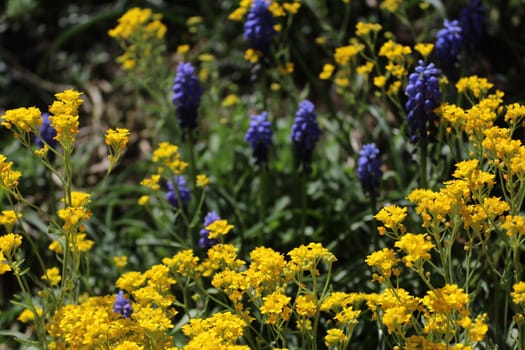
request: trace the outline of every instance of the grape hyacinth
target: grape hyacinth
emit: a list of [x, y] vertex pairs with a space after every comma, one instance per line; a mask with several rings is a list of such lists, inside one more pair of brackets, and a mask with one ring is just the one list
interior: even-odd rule
[[405, 106], [408, 114], [407, 121], [409, 126], [410, 138], [412, 143], [420, 143], [425, 146], [428, 142], [433, 142], [437, 131], [436, 122], [437, 122], [434, 110], [440, 105], [441, 95], [439, 89], [439, 84], [438, 77], [439, 71], [432, 62], [426, 65], [421, 59], [413, 72], [409, 76], [409, 81], [405, 91], [408, 98]]
[[210, 231], [205, 228], [209, 226], [209, 225], [216, 221], [221, 219], [218, 214], [214, 211], [211, 211], [205, 216], [203, 224], [199, 234], [200, 234], [199, 245], [200, 248], [207, 249], [214, 245], [218, 244], [220, 240], [216, 239], [208, 239]]
[[244, 37], [248, 42], [250, 48], [261, 52], [264, 56], [268, 55], [271, 42], [275, 31], [274, 27], [275, 23], [273, 16], [269, 8], [270, 3], [265, 0], [254, 0], [247, 15], [246, 21], [244, 25]]
[[437, 39], [435, 43], [435, 53], [445, 73], [450, 77], [453, 73], [454, 67], [458, 61], [460, 52], [463, 47], [463, 37], [462, 28], [458, 20], [449, 21], [448, 19], [444, 19], [444, 28], [438, 31], [437, 35]]
[[[39, 129], [40, 137], [35, 135], [35, 143], [39, 148], [43, 148], [46, 142], [49, 147], [54, 148], [57, 144], [57, 140], [53, 139], [57, 134], [56, 130], [52, 127], [49, 118], [49, 113], [42, 113], [42, 123]], [[55, 155], [52, 151], [48, 151], [47, 156], [50, 161], [53, 161]]]
[[174, 80], [172, 101], [176, 108], [180, 128], [186, 131], [192, 130], [197, 127], [197, 120], [198, 110], [202, 93], [203, 92], [193, 66], [189, 63], [181, 62], [177, 67], [176, 76]]
[[178, 209], [181, 208], [185, 210], [191, 198], [191, 194], [189, 189], [187, 185], [185, 177], [181, 175], [174, 175], [173, 183], [172, 181], [168, 181], [168, 191], [166, 194], [166, 198], [169, 203], [174, 207]]
[[320, 137], [320, 128], [317, 122], [313, 103], [308, 100], [304, 100], [300, 102], [298, 111], [296, 113], [296, 117], [292, 126], [291, 135], [291, 141], [293, 142], [296, 162], [297, 167], [302, 166], [305, 171], [309, 172], [311, 168], [311, 164], [313, 155], [313, 151]]
[[383, 173], [381, 169], [382, 162], [379, 158], [379, 151], [374, 143], [362, 145], [357, 164], [357, 175], [363, 189], [363, 191], [373, 197], [377, 197], [381, 178]]
[[260, 165], [266, 163], [268, 159], [269, 148], [272, 143], [272, 136], [271, 123], [267, 119], [267, 112], [264, 112], [258, 115], [252, 115], [250, 118], [250, 123], [244, 139], [249, 143], [252, 149], [256, 164]]
[[470, 0], [466, 6], [460, 11], [459, 22], [463, 32], [463, 42], [465, 47], [472, 51], [476, 51], [479, 49], [485, 26], [485, 7], [482, 5], [481, 0]]
[[124, 297], [124, 293], [125, 292], [121, 291], [116, 295], [116, 300], [113, 307], [113, 312], [119, 313], [121, 315], [125, 318], [129, 318], [133, 312], [133, 310], [131, 306], [130, 300]]

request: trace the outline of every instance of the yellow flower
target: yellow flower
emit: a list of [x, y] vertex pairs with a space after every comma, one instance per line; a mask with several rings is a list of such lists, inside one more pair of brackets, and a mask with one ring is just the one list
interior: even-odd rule
[[336, 48], [334, 55], [334, 61], [340, 65], [345, 65], [352, 59], [364, 50], [365, 46], [363, 44], [359, 43], [354, 43], [352, 44], [347, 46]]
[[291, 312], [289, 305], [291, 298], [280, 292], [277, 291], [263, 298], [263, 304], [260, 308], [261, 314], [266, 316], [266, 319], [265, 323], [270, 324], [278, 324], [281, 320], [285, 321], [289, 320]]
[[240, 102], [240, 100], [237, 95], [233, 94], [228, 94], [223, 100], [221, 104], [222, 107], [230, 107]]
[[290, 260], [287, 267], [291, 273], [296, 273], [302, 271], [310, 271], [316, 268], [318, 264], [322, 261], [327, 264], [331, 264], [337, 260], [335, 256], [327, 249], [319, 243], [312, 242], [307, 245], [302, 245], [293, 249], [287, 254], [290, 258]]
[[347, 337], [343, 331], [341, 329], [337, 328], [330, 328], [332, 329], [328, 329], [327, 334], [324, 339], [325, 339], [325, 345], [328, 346], [334, 346], [345, 343], [347, 339]]
[[436, 288], [438, 289], [428, 291], [426, 296], [422, 298], [422, 302], [430, 312], [439, 313], [448, 315], [454, 311], [458, 311], [460, 314], [466, 310], [469, 297], [464, 291], [463, 289], [454, 284], [448, 284], [441, 288]]
[[42, 123], [41, 111], [35, 107], [22, 108], [7, 110], [1, 118], [4, 120], [0, 123], [8, 129], [14, 129], [15, 135], [19, 135], [21, 133], [37, 132], [39, 127]]
[[252, 63], [257, 63], [262, 55], [263, 54], [259, 51], [250, 48], [246, 50], [244, 55], [244, 59]]
[[216, 313], [205, 319], [194, 318], [182, 327], [183, 334], [190, 338], [184, 349], [190, 350], [207, 349], [226, 349], [249, 350], [249, 347], [236, 344], [239, 338], [243, 335], [244, 329], [247, 325], [246, 321], [239, 316], [228, 312]]
[[425, 58], [431, 53], [434, 48], [434, 44], [432, 43], [417, 43], [414, 47], [414, 49], [418, 52]]
[[135, 342], [131, 342], [131, 341], [126, 340], [124, 341], [113, 348], [113, 350], [143, 350], [144, 348], [144, 346], [139, 345]]
[[198, 174], [196, 178], [196, 186], [199, 187], [206, 187], [209, 183], [209, 178], [204, 174]]
[[517, 305], [525, 305], [525, 284], [524, 280], [514, 284], [513, 287], [513, 291], [510, 293], [513, 303]]
[[383, 44], [379, 51], [379, 56], [385, 56], [389, 61], [398, 62], [403, 61], [407, 55], [411, 54], [412, 50], [409, 46], [405, 46], [397, 43], [392, 40], [389, 40]]
[[151, 9], [141, 9], [136, 7], [130, 9], [118, 19], [119, 24], [114, 28], [110, 29], [108, 33], [110, 37], [128, 40], [135, 36], [143, 36], [146, 38], [163, 38], [166, 32], [166, 27], [160, 22], [162, 15], [152, 13]]
[[525, 106], [518, 103], [514, 103], [507, 106], [506, 105], [505, 121], [509, 123], [511, 125], [518, 125], [519, 123], [525, 115]]
[[383, 88], [385, 86], [386, 82], [386, 77], [384, 76], [377, 76], [373, 78], [373, 84], [378, 88]]
[[49, 244], [48, 248], [49, 250], [54, 252], [57, 254], [58, 254], [62, 253], [62, 246], [58, 240], [54, 240]]
[[178, 175], [182, 174], [188, 165], [189, 164], [181, 160], [178, 150], [178, 146], [172, 144], [168, 142], [161, 142], [156, 150], [154, 150], [152, 159], [156, 163], [160, 165], [159, 170], [160, 173], [165, 172], [166, 167], [170, 172], [170, 177], [172, 173]]
[[190, 45], [186, 44], [182, 44], [182, 45], [177, 46], [177, 54], [182, 55], [183, 55], [189, 51], [190, 49]]
[[57, 213], [58, 217], [64, 221], [63, 228], [66, 232], [67, 231], [73, 230], [79, 227], [83, 222], [91, 217], [91, 212], [83, 207], [67, 207], [62, 209], [59, 209]]
[[389, 248], [383, 248], [382, 250], [373, 252], [367, 256], [365, 261], [369, 266], [374, 267], [378, 270], [381, 275], [388, 278], [392, 275], [392, 271], [400, 260], [396, 255], [395, 251]]
[[124, 151], [128, 143], [130, 133], [128, 129], [122, 128], [118, 128], [116, 129], [109, 129], [106, 131], [105, 144], [109, 146], [110, 152], [110, 160], [117, 155]]
[[228, 224], [227, 220], [216, 220], [205, 228], [205, 229], [209, 231], [208, 239], [213, 239], [224, 236], [225, 235], [229, 233], [234, 227], [233, 225]]
[[381, 3], [380, 8], [387, 11], [391, 13], [395, 13], [397, 11], [403, 0], [385, 0]]
[[43, 312], [41, 308], [37, 307], [35, 307], [35, 311], [31, 310], [32, 309], [24, 309], [24, 311], [18, 316], [17, 320], [23, 323], [29, 323], [29, 322], [34, 320], [35, 318], [35, 312], [38, 316], [42, 316]]
[[10, 265], [8, 261], [3, 252], [0, 249], [0, 275], [4, 274], [12, 270]]
[[69, 151], [72, 151], [72, 148], [75, 141], [75, 137], [78, 133], [79, 122], [78, 109], [83, 102], [83, 101], [80, 97], [83, 93], [70, 89], [59, 93], [55, 94], [56, 99], [49, 108], [49, 112], [53, 114], [49, 118], [51, 126], [56, 130], [57, 134], [55, 138], [63, 147]]
[[59, 268], [57, 267], [51, 267], [53, 268], [46, 269], [46, 273], [40, 277], [42, 280], [46, 280], [49, 282], [50, 286], [56, 286], [61, 281], [61, 277]]
[[144, 206], [148, 203], [150, 198], [149, 197], [148, 195], [141, 195], [143, 196], [139, 197], [138, 202], [139, 205]]
[[288, 13], [292, 14], [296, 14], [301, 6], [301, 3], [297, 1], [296, 1], [292, 3], [283, 3], [283, 7]]
[[382, 28], [381, 24], [376, 23], [372, 23], [358, 22], [356, 25], [356, 29], [355, 34], [356, 36], [363, 37], [367, 36], [372, 32], [376, 33], [380, 31]]
[[195, 26], [200, 24], [203, 23], [203, 18], [200, 16], [190, 16], [186, 21], [186, 25], [189, 27]]
[[417, 234], [407, 233], [400, 238], [399, 241], [395, 242], [395, 247], [402, 249], [406, 254], [403, 258], [403, 261], [407, 267], [411, 267], [415, 263], [419, 262], [421, 260], [427, 260], [431, 259], [430, 250], [435, 247], [426, 234]]
[[160, 179], [160, 175], [159, 174], [155, 174], [151, 176], [151, 177], [143, 179], [140, 183], [141, 185], [146, 187], [154, 191], [156, 191], [160, 189], [160, 185], [159, 183]]
[[[21, 218], [23, 214], [19, 214], [12, 210], [2, 210], [0, 217], [0, 224], [5, 226], [7, 227], [11, 227], [16, 223], [17, 219]], [[11, 231], [9, 228], [7, 231]]]
[[0, 236], [0, 251], [2, 251], [5, 255], [10, 256], [11, 256], [14, 251], [21, 246], [22, 242], [22, 236], [18, 234], [13, 233], [9, 233], [4, 235]]
[[366, 76], [373, 70], [374, 64], [373, 62], [369, 61], [362, 65], [357, 67], [356, 70], [359, 74]]
[[456, 86], [458, 93], [464, 93], [469, 90], [475, 96], [473, 97], [479, 98], [491, 89], [494, 85], [485, 78], [480, 78], [474, 74], [473, 76], [465, 77], [460, 78], [456, 84]]
[[382, 222], [385, 227], [390, 229], [395, 230], [399, 227], [403, 227], [402, 223], [405, 219], [407, 215], [407, 207], [400, 207], [396, 205], [390, 205], [384, 207], [374, 216], [376, 220]]
[[301, 295], [296, 298], [295, 303], [295, 311], [299, 317], [312, 317], [316, 314], [317, 310], [317, 306], [313, 299], [312, 295]]
[[198, 56], [198, 59], [202, 62], [211, 62], [215, 60], [215, 56], [212, 54], [207, 53], [203, 53]]
[[128, 257], [126, 256], [114, 256], [113, 259], [114, 262], [117, 267], [121, 269], [127, 266], [128, 262]]
[[13, 162], [6, 162], [7, 158], [2, 154], [0, 154], [0, 188], [7, 192], [12, 191], [12, 188], [18, 186], [18, 180], [22, 175], [21, 171], [13, 170], [12, 169]]
[[199, 258], [193, 255], [193, 249], [188, 249], [180, 252], [175, 255], [171, 258], [163, 258], [162, 263], [167, 266], [178, 274], [182, 276], [189, 276], [194, 275], [197, 269]]
[[208, 277], [209, 276], [216, 271], [230, 269], [235, 271], [244, 266], [244, 261], [237, 258], [237, 248], [230, 244], [217, 244], [208, 249], [207, 253], [208, 257], [198, 266], [198, 271], [201, 272], [204, 277]]

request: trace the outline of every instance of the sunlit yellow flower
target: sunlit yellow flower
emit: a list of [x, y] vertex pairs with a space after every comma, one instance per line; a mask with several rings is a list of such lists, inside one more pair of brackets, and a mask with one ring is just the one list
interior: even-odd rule
[[475, 75], [471, 76], [465, 77], [460, 78], [456, 84], [456, 86], [458, 93], [464, 93], [467, 91], [471, 92], [475, 98], [479, 98], [491, 89], [494, 85], [485, 78], [481, 78]]
[[228, 94], [223, 100], [221, 103], [221, 106], [224, 107], [230, 107], [240, 102], [240, 100], [236, 94]]
[[403, 61], [407, 55], [411, 54], [412, 50], [409, 46], [405, 46], [397, 43], [392, 40], [389, 40], [383, 44], [379, 51], [379, 56], [384, 56], [390, 61], [396, 62]]
[[[159, 174], [155, 174], [151, 176], [151, 177], [143, 179], [140, 183], [141, 185], [146, 187], [154, 191], [156, 191], [160, 189], [160, 182], [159, 184], [160, 179], [160, 175]], [[142, 200], [143, 201], [147, 202], [147, 199], [142, 197], [141, 196]]]
[[252, 63], [257, 63], [262, 55], [263, 54], [259, 51], [250, 48], [246, 50], [244, 55], [244, 59]]
[[307, 245], [302, 245], [291, 250], [287, 255], [291, 258], [287, 266], [291, 273], [294, 273], [302, 271], [311, 271], [316, 268], [318, 264], [322, 261], [327, 264], [331, 264], [337, 260], [333, 254], [319, 243], [312, 242]]
[[189, 51], [190, 49], [190, 45], [186, 44], [182, 44], [182, 45], [177, 46], [177, 54], [182, 55], [183, 55]]
[[266, 320], [265, 323], [272, 324], [276, 324], [282, 320], [286, 321], [290, 318], [291, 310], [289, 306], [289, 302], [291, 301], [291, 297], [285, 295], [278, 291], [277, 291], [263, 298], [263, 304], [260, 308], [261, 314], [266, 316]]
[[42, 308], [36, 307], [35, 308], [35, 312], [33, 310], [27, 308], [18, 316], [17, 320], [23, 323], [29, 323], [29, 322], [34, 320], [35, 318], [35, 313], [40, 316], [43, 314]]
[[49, 112], [52, 114], [49, 118], [51, 126], [56, 130], [57, 134], [54, 138], [66, 149], [71, 151], [75, 141], [75, 138], [78, 133], [79, 121], [78, 108], [84, 102], [80, 97], [83, 93], [70, 89], [59, 93], [55, 94], [56, 99], [49, 108]]
[[292, 3], [283, 3], [283, 7], [288, 13], [292, 14], [296, 14], [301, 6], [301, 3], [297, 1], [296, 1]]
[[13, 162], [7, 162], [7, 157], [0, 153], [0, 188], [6, 191], [10, 191], [13, 188], [18, 186], [18, 180], [22, 175], [21, 171], [13, 170], [12, 169]]
[[346, 342], [347, 338], [346, 334], [341, 329], [337, 328], [332, 328], [327, 330], [327, 334], [324, 339], [325, 339], [325, 345], [330, 347], [331, 346], [335, 346], [339, 344], [343, 344]]
[[366, 76], [372, 71], [374, 67], [374, 63], [372, 61], [368, 61], [363, 65], [358, 66], [356, 69], [356, 71], [360, 74], [364, 76]]
[[356, 25], [356, 29], [355, 34], [356, 36], [363, 37], [367, 36], [372, 32], [376, 33], [380, 31], [382, 28], [381, 24], [377, 23], [358, 22]]
[[110, 154], [110, 160], [116, 157], [125, 150], [129, 140], [130, 133], [128, 129], [122, 128], [117, 128], [115, 129], [109, 129], [106, 131], [105, 144], [109, 146]]
[[[21, 218], [23, 214], [16, 213], [15, 211], [11, 210], [2, 210], [0, 217], [0, 225], [3, 225], [10, 228], [16, 223], [17, 219]], [[7, 229], [7, 231], [12, 231], [9, 229]]]
[[0, 251], [2, 251], [6, 256], [10, 256], [15, 250], [21, 246], [22, 242], [22, 235], [13, 233], [9, 233], [4, 235], [0, 236]]
[[128, 257], [126, 256], [115, 256], [114, 255], [113, 260], [115, 264], [118, 268], [123, 268], [127, 266], [128, 262]]
[[391, 13], [395, 13], [397, 11], [403, 0], [385, 0], [381, 3], [380, 8], [387, 11]]
[[213, 239], [224, 236], [225, 235], [231, 231], [234, 227], [233, 225], [228, 224], [227, 220], [216, 220], [205, 228], [205, 229], [209, 231], [208, 239]]
[[434, 44], [432, 43], [417, 43], [414, 47], [415, 50], [421, 54], [424, 58], [428, 57], [434, 48]]
[[144, 206], [149, 202], [150, 198], [148, 195], [143, 195], [139, 197], [138, 201], [137, 201], [139, 205]]
[[519, 282], [514, 284], [513, 287], [513, 291], [510, 293], [513, 303], [519, 305], [525, 305], [525, 281], [521, 281]]
[[153, 153], [153, 161], [159, 165], [158, 169], [159, 173], [164, 173], [167, 169], [171, 173], [166, 175], [174, 174], [178, 175], [182, 174], [188, 165], [189, 164], [181, 160], [178, 150], [178, 146], [172, 144], [168, 142], [161, 142], [158, 147]]
[[295, 303], [295, 311], [299, 317], [312, 317], [316, 314], [317, 310], [317, 306], [313, 299], [312, 295], [301, 295], [296, 298]]
[[22, 108], [7, 110], [4, 115], [0, 117], [3, 120], [1, 124], [8, 129], [12, 129], [16, 136], [23, 132], [27, 133], [32, 132], [36, 132], [42, 123], [41, 111], [37, 107], [32, 107], [26, 108], [22, 107]]
[[392, 275], [393, 270], [400, 260], [396, 255], [395, 251], [389, 248], [383, 248], [382, 250], [376, 251], [368, 255], [365, 261], [369, 266], [375, 267], [382, 276], [388, 278]]
[[162, 263], [167, 266], [178, 274], [182, 276], [190, 276], [195, 274], [198, 264], [199, 258], [194, 255], [192, 249], [187, 249], [181, 251], [175, 255], [171, 258], [163, 258]]
[[196, 186], [199, 187], [206, 187], [209, 183], [209, 178], [204, 174], [198, 174], [196, 178]]
[[340, 47], [336, 48], [334, 55], [334, 61], [340, 65], [346, 65], [349, 61], [355, 57], [364, 50], [365, 46], [360, 43], [356, 42], [348, 46]]
[[331, 64], [324, 64], [322, 72], [319, 74], [319, 78], [323, 80], [326, 80], [330, 78], [331, 77], [335, 67]]
[[128, 40], [135, 36], [145, 36], [145, 38], [149, 38], [154, 37], [159, 39], [164, 37], [166, 32], [166, 28], [164, 24], [161, 23], [162, 15], [160, 14], [154, 14], [151, 9], [143, 9], [136, 7], [130, 9], [118, 19], [119, 24], [114, 28], [110, 29], [108, 33], [110, 37]]
[[455, 311], [461, 313], [465, 312], [469, 297], [467, 293], [465, 293], [463, 289], [454, 284], [447, 284], [442, 288], [437, 288], [437, 289], [428, 291], [426, 296], [422, 298], [422, 302], [430, 312], [439, 313], [447, 315]]
[[434, 246], [427, 235], [423, 234], [416, 234], [408, 233], [400, 237], [399, 241], [395, 242], [395, 247], [402, 249], [406, 254], [402, 259], [406, 266], [410, 267], [421, 260], [428, 260], [431, 258], [430, 251]]
[[58, 267], [53, 267], [46, 270], [45, 274], [41, 276], [41, 279], [46, 281], [47, 280], [48, 281], [50, 286], [56, 286], [61, 280], [61, 276], [60, 271]]
[[385, 76], [377, 76], [373, 78], [373, 84], [378, 88], [383, 88], [385, 85], [387, 80]]

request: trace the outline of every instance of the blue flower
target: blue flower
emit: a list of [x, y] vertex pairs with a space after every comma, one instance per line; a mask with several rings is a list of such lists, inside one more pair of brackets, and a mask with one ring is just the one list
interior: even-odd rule
[[383, 173], [381, 169], [382, 162], [379, 158], [379, 151], [374, 143], [362, 145], [357, 164], [357, 175], [364, 192], [374, 197], [377, 196], [381, 178]]
[[463, 47], [463, 37], [462, 28], [458, 20], [449, 21], [448, 19], [444, 19], [444, 28], [438, 31], [435, 46], [435, 53], [444, 71], [447, 75], [451, 75], [457, 62], [458, 62], [460, 52]]
[[250, 118], [250, 123], [244, 139], [249, 143], [252, 149], [256, 164], [262, 164], [268, 161], [269, 148], [272, 143], [272, 134], [271, 125], [267, 118], [267, 112], [264, 112], [258, 115], [252, 115]]
[[203, 248], [204, 249], [210, 248], [210, 247], [219, 243], [219, 239], [208, 239], [210, 230], [206, 230], [206, 226], [207, 227], [214, 222], [221, 219], [218, 214], [214, 211], [211, 211], [205, 216], [201, 231], [200, 232], [199, 247]]
[[485, 25], [485, 13], [486, 11], [480, 0], [470, 0], [468, 4], [460, 11], [459, 20], [463, 33], [463, 38], [464, 46], [472, 51], [478, 51], [483, 34]]
[[166, 198], [169, 203], [174, 207], [178, 209], [181, 208], [185, 210], [191, 198], [191, 194], [189, 189], [187, 186], [186, 179], [181, 175], [174, 175], [173, 183], [172, 181], [168, 181], [168, 191], [166, 194]]
[[265, 0], [254, 0], [247, 15], [246, 21], [244, 25], [244, 37], [248, 42], [250, 48], [257, 50], [263, 53], [263, 55], [268, 55], [270, 46], [275, 31], [274, 27], [275, 23], [273, 16], [269, 8], [269, 3]]
[[121, 291], [116, 295], [116, 300], [113, 307], [113, 312], [119, 313], [121, 315], [125, 318], [129, 318], [133, 312], [133, 310], [130, 303], [130, 300], [124, 297], [124, 293], [125, 292]]
[[409, 81], [405, 91], [408, 98], [405, 106], [407, 111], [407, 120], [409, 127], [411, 142], [415, 143], [420, 142], [424, 144], [428, 142], [433, 142], [437, 129], [436, 124], [437, 122], [434, 110], [439, 106], [441, 98], [438, 77], [439, 71], [432, 62], [427, 65], [420, 59], [414, 73], [409, 74]]
[[202, 89], [198, 79], [194, 72], [195, 70], [193, 66], [189, 63], [181, 62], [177, 67], [177, 72], [174, 80], [172, 101], [176, 108], [179, 125], [183, 130], [191, 130], [197, 128], [197, 118], [198, 110], [202, 93]]
[[306, 171], [310, 170], [311, 163], [314, 149], [320, 137], [320, 128], [317, 122], [313, 104], [308, 100], [304, 100], [300, 103], [291, 131], [291, 141], [293, 142], [297, 166], [303, 166]]
[[[57, 140], [53, 139], [57, 134], [56, 130], [52, 127], [49, 118], [49, 113], [42, 113], [42, 123], [39, 129], [40, 137], [35, 135], [35, 144], [40, 148], [44, 148], [44, 142], [48, 144], [50, 148], [54, 148], [57, 144]], [[53, 161], [54, 157], [54, 153], [49, 150], [47, 155], [49, 160]]]

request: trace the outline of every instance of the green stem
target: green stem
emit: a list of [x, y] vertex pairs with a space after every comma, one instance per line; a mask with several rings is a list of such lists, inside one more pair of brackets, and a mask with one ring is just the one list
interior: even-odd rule
[[308, 175], [304, 169], [300, 173], [299, 186], [300, 186], [299, 190], [301, 214], [300, 215], [300, 229], [299, 231], [301, 244], [306, 244], [306, 238], [305, 231], [307, 212], [307, 179]]
[[427, 188], [427, 147], [426, 143], [422, 142], [421, 141], [419, 146], [420, 152], [420, 187], [424, 189]]

